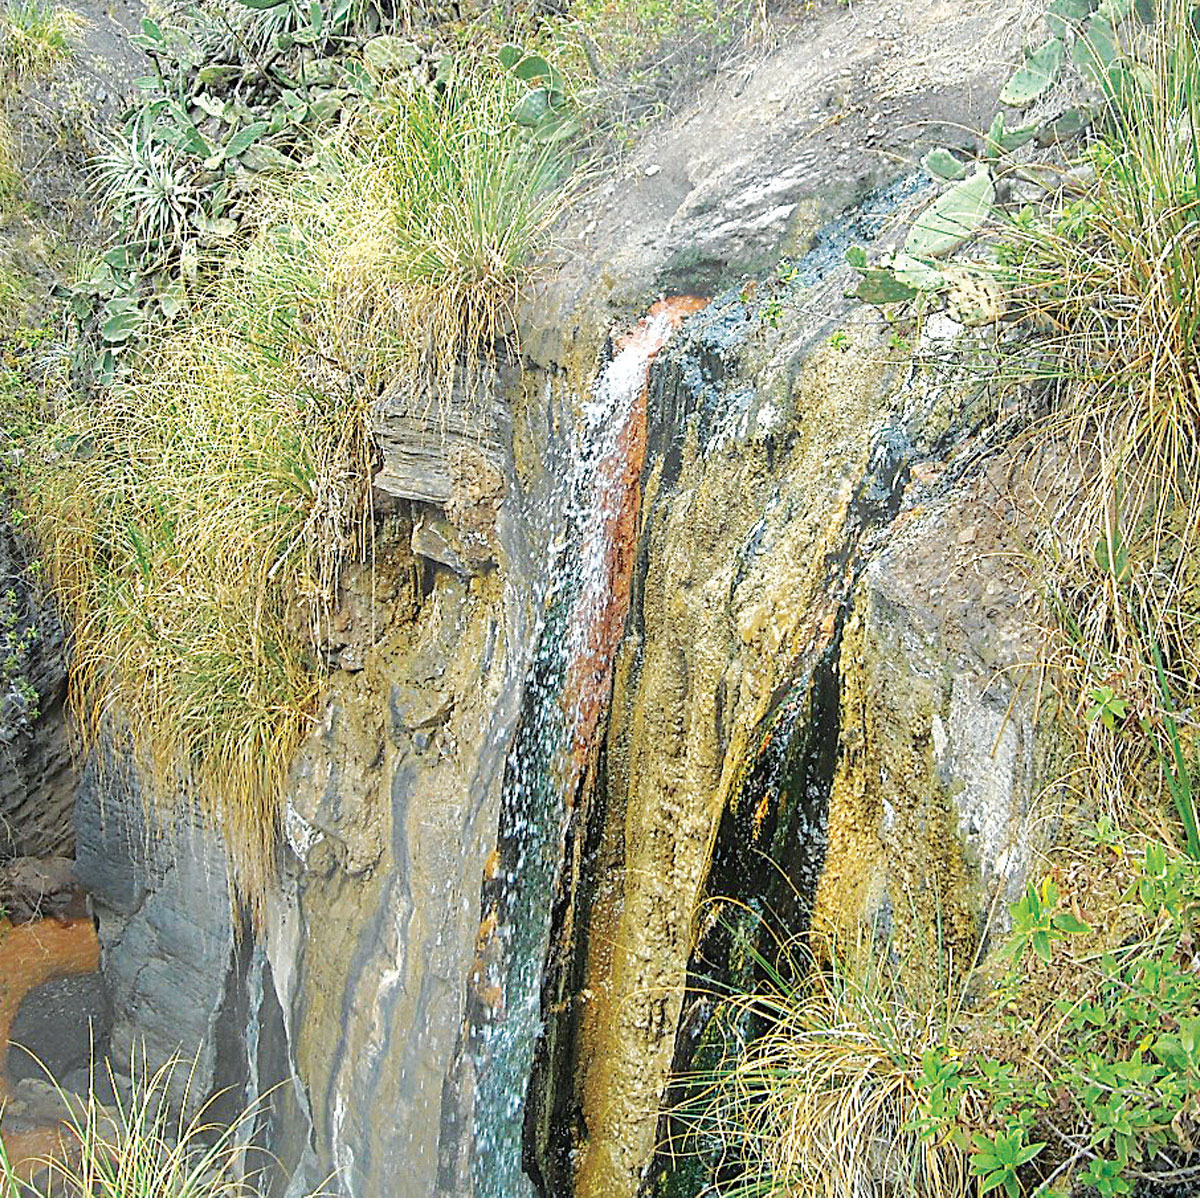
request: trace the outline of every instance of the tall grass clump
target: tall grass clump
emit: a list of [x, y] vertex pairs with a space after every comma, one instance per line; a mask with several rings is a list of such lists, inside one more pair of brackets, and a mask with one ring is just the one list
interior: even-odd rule
[[18, 82], [47, 73], [54, 65], [69, 58], [72, 53], [71, 38], [77, 35], [83, 27], [83, 18], [69, 10], [44, 0], [5, 0], [0, 12], [0, 78], [7, 77], [7, 82]]
[[[562, 203], [563, 148], [558, 143], [533, 136], [514, 122], [513, 113], [528, 91], [520, 81], [497, 68], [456, 72], [445, 89], [412, 89], [385, 111], [382, 123], [369, 122], [358, 143], [369, 153], [370, 170], [360, 180], [376, 203], [388, 249], [386, 279], [361, 272], [363, 244], [352, 240], [342, 248], [341, 263], [348, 277], [379, 297], [381, 287], [398, 284], [391, 300], [415, 334], [415, 379], [428, 390], [448, 395], [461, 369], [468, 388], [474, 385], [481, 361], [489, 357], [499, 339], [514, 329], [517, 294], [532, 265], [531, 253], [543, 244]], [[368, 245], [378, 244], [379, 228], [363, 230]]]
[[[114, 1105], [102, 1106], [91, 1089], [82, 1099], [59, 1090], [66, 1114], [60, 1130], [57, 1151], [15, 1164], [0, 1138], [0, 1197], [69, 1195], [95, 1200], [123, 1197], [235, 1197], [260, 1195], [255, 1177], [247, 1171], [247, 1157], [262, 1153], [239, 1137], [239, 1130], [257, 1120], [262, 1104], [249, 1106], [231, 1125], [213, 1119], [213, 1109], [223, 1093], [212, 1096], [189, 1115], [187, 1097], [196, 1063], [174, 1058], [152, 1070], [143, 1051], [133, 1055], [133, 1082], [128, 1090], [113, 1085]], [[173, 1100], [180, 1075], [185, 1075], [183, 1106]]]
[[9, 201], [17, 194], [18, 176], [16, 162], [16, 152], [11, 125], [2, 107], [0, 107], [0, 212], [4, 211]]
[[722, 1194], [844, 1196], [887, 1194], [964, 1195], [970, 1175], [965, 1152], [947, 1137], [925, 1137], [922, 1119], [922, 1060], [945, 1049], [962, 997], [947, 977], [930, 987], [914, 986], [885, 954], [864, 942], [849, 956], [823, 952], [821, 962], [794, 952], [787, 967], [772, 966], [758, 989], [725, 1002], [718, 1018], [726, 1051], [718, 1067], [687, 1081], [693, 1094], [677, 1115], [703, 1148]]
[[[1154, 743], [1164, 763], [1176, 758], [1170, 743], [1176, 707], [1188, 708], [1200, 687], [1200, 297], [1200, 52], [1192, 5], [1172, 2], [1162, 7], [1150, 28], [1128, 33], [1128, 57], [1105, 69], [1108, 121], [1075, 170], [1064, 175], [1047, 213], [1026, 224], [1016, 238], [1012, 282], [1015, 296], [1035, 319], [1059, 401], [1049, 434], [1070, 448], [1059, 485], [1071, 499], [1060, 506], [1044, 539], [1052, 566], [1047, 587], [1058, 629], [1059, 658], [1079, 697], [1078, 713], [1100, 731], [1142, 730], [1154, 736], [1130, 738], [1130, 753]], [[1125, 766], [1130, 781], [1142, 788], [1142, 774]]]
[[389, 388], [422, 412], [436, 395], [474, 377], [510, 324], [518, 290], [557, 207], [557, 162], [509, 117], [514, 81], [483, 65], [436, 92], [417, 88], [371, 109], [305, 176], [263, 191], [259, 230], [189, 299], [186, 318], [148, 338], [128, 379], [66, 404], [27, 475], [27, 500], [51, 581], [73, 625], [71, 699], [89, 745], [110, 737], [128, 750], [167, 814], [176, 796], [190, 795], [223, 832], [237, 892], [257, 908], [270, 887], [286, 777], [312, 716], [324, 671], [319, 635], [346, 562], [364, 557], [370, 528], [369, 489], [373, 460], [367, 410]]

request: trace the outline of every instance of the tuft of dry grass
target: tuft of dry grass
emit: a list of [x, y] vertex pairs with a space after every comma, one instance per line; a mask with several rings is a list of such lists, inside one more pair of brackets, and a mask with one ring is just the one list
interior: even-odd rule
[[[1060, 500], [1037, 548], [1056, 634], [1053, 656], [1094, 763], [1109, 760], [1115, 772], [1092, 772], [1098, 798], [1118, 820], [1159, 763], [1165, 779], [1178, 748], [1188, 758], [1194, 732], [1180, 716], [1200, 693], [1200, 275], [1200, 46], [1186, 4], [1168, 3], [1149, 32], [1144, 61], [1112, 98], [1109, 126], [1089, 148], [1084, 162], [1062, 177], [1047, 214], [1017, 228], [1010, 278], [1014, 298], [1039, 328], [1038, 348], [1056, 392], [1055, 414], [1031, 436], [1057, 439], [1065, 448], [1061, 472], [1046, 486]], [[1110, 689], [1124, 709], [1116, 731], [1119, 753], [1102, 745], [1114, 739], [1094, 716], [1095, 690]]]
[[[259, 1195], [255, 1179], [246, 1172], [246, 1156], [256, 1149], [239, 1138], [239, 1130], [257, 1120], [262, 1102], [247, 1107], [229, 1126], [212, 1120], [212, 1110], [222, 1093], [207, 1098], [192, 1115], [187, 1115], [196, 1062], [175, 1057], [152, 1070], [143, 1050], [133, 1055], [133, 1088], [126, 1094], [113, 1083], [116, 1102], [111, 1108], [99, 1104], [92, 1089], [82, 1100], [59, 1091], [67, 1116], [61, 1129], [59, 1150], [31, 1161], [14, 1165], [0, 1139], [0, 1197], [70, 1195], [95, 1200], [123, 1197], [238, 1197]], [[171, 1102], [176, 1076], [186, 1073], [183, 1106]]]
[[410, 374], [415, 394], [449, 397], [456, 384], [470, 393], [478, 386], [480, 365], [490, 362], [499, 340], [514, 333], [518, 295], [567, 197], [560, 185], [567, 167], [562, 145], [532, 136], [513, 121], [513, 111], [526, 92], [525, 85], [493, 64], [471, 61], [460, 65], [441, 89], [409, 86], [372, 114], [353, 134], [351, 150], [360, 165], [346, 176], [354, 210], [374, 215], [339, 244], [332, 260], [341, 285], [373, 306], [386, 304], [412, 333]]
[[[71, 697], [89, 747], [108, 734], [129, 741], [136, 765], [167, 813], [179, 794], [190, 792], [224, 835], [236, 890], [257, 909], [271, 886], [283, 788], [316, 701], [321, 672], [311, 633], [336, 589], [341, 565], [364, 551], [371, 452], [364, 411], [380, 379], [339, 369], [321, 356], [322, 341], [307, 326], [336, 311], [336, 300], [307, 260], [266, 235], [197, 303], [193, 321], [150, 344], [135, 378], [92, 397], [77, 397], [45, 434], [43, 452], [29, 476], [27, 501], [51, 582], [73, 626]], [[378, 354], [387, 332], [361, 342]]]
[[324, 673], [318, 630], [334, 599], [345, 563], [365, 558], [370, 529], [369, 488], [374, 453], [366, 413], [385, 388], [401, 387], [418, 413], [454, 389], [473, 389], [513, 320], [518, 291], [561, 203], [559, 153], [529, 137], [510, 116], [522, 85], [493, 66], [478, 64], [439, 90], [414, 88], [375, 105], [306, 175], [263, 192], [259, 230], [189, 302], [183, 322], [148, 338], [130, 376], [95, 395], [76, 395], [65, 404], [26, 472], [25, 497], [52, 584], [72, 625], [71, 699], [90, 747], [108, 735], [128, 747], [166, 817], [178, 796], [190, 793], [224, 835], [235, 889], [258, 913], [272, 885], [286, 779], [312, 716]]
[[69, 58], [72, 53], [71, 39], [79, 34], [85, 23], [80, 15], [45, 0], [7, 0], [0, 12], [0, 82], [19, 83], [29, 78], [45, 75], [57, 64]]
[[965, 1195], [970, 1175], [965, 1151], [948, 1138], [922, 1137], [916, 1125], [921, 1101], [920, 1073], [923, 1053], [947, 1046], [963, 999], [952, 977], [943, 977], [931, 991], [903, 979], [904, 971], [866, 936], [846, 957], [827, 946], [820, 962], [801, 958], [756, 991], [727, 1001], [723, 1013], [727, 1061], [692, 1083], [695, 1092], [679, 1116], [705, 1144], [723, 1147], [715, 1178], [723, 1194], [863, 1196], [892, 1194]]
[[0, 108], [0, 213], [17, 192], [18, 178], [16, 159], [16, 152], [11, 124], [1, 105]]

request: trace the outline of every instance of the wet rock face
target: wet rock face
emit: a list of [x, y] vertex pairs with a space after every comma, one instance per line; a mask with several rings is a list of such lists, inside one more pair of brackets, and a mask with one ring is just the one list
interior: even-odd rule
[[[560, 935], [561, 970], [550, 1007], [547, 1061], [537, 1082], [539, 1152], [544, 1177], [557, 1191], [625, 1195], [640, 1189], [659, 1138], [659, 1106], [673, 1066], [687, 1066], [688, 970], [700, 971], [693, 1009], [708, 986], [708, 946], [726, 898], [783, 913], [769, 898], [781, 875], [798, 900], [793, 919], [840, 929], [868, 920], [900, 950], [940, 914], [948, 946], [969, 956], [997, 889], [1010, 896], [1021, 886], [1035, 846], [1027, 823], [1033, 800], [1053, 777], [1053, 744], [1014, 672], [1034, 656], [1037, 627], [1017, 555], [1029, 529], [1029, 504], [1013, 497], [1011, 458], [990, 459], [977, 387], [943, 367], [955, 326], [919, 351], [923, 364], [899, 377], [870, 316], [840, 310], [836, 275], [768, 331], [735, 295], [720, 299], [690, 325], [659, 377], [633, 615], [618, 658], [602, 775], [579, 820], [590, 829]], [[817, 331], [841, 323], [834, 345]]]
[[[225, 851], [216, 834], [185, 809], [169, 827], [148, 814], [136, 775], [120, 759], [100, 765], [93, 759], [81, 782], [76, 808], [77, 878], [90, 894], [100, 935], [100, 970], [111, 1011], [110, 1055], [119, 1075], [134, 1076], [143, 1060], [155, 1069], [177, 1055], [182, 1065], [173, 1072], [168, 1089], [173, 1100], [195, 1111], [210, 1094], [229, 1088], [230, 1117], [291, 1074], [286, 1030], [276, 1017], [278, 1001], [247, 929], [236, 930], [227, 881]], [[285, 1182], [296, 1166], [304, 1144], [278, 1136], [278, 1171]], [[288, 1093], [274, 1093], [268, 1108], [272, 1117], [288, 1103]]]
[[[817, 921], [828, 929], [844, 929], [862, 921], [890, 935], [900, 948], [941, 925], [947, 948], [968, 961], [994, 905], [1002, 919], [1032, 865], [1034, 853], [1050, 839], [1062, 797], [1056, 764], [1060, 749], [1050, 721], [1037, 710], [1039, 691], [1033, 670], [1042, 637], [1023, 559], [1034, 525], [1031, 482], [1036, 469], [1025, 453], [1002, 453], [977, 475], [938, 497], [935, 492], [927, 506], [916, 497], [891, 538], [862, 575], [842, 657], [841, 755], [830, 804], [828, 861], [817, 898]], [[923, 474], [934, 481], [945, 463], [928, 462]]]
[[74, 845], [72, 822], [75, 779], [68, 731], [63, 711], [67, 685], [63, 629], [53, 606], [37, 594], [29, 574], [29, 555], [0, 508], [0, 861], [17, 856], [71, 855]]
[[106, 1049], [111, 1021], [111, 1010], [103, 980], [98, 972], [71, 975], [42, 984], [26, 993], [9, 1029], [10, 1046], [4, 1065], [4, 1073], [10, 1085], [24, 1078], [45, 1080], [47, 1071], [52, 1080], [63, 1081], [74, 1071], [86, 1071], [93, 1063], [100, 1064]]
[[583, 990], [568, 1002], [577, 1007], [576, 1094], [585, 1135], [576, 1181], [581, 1194], [633, 1194], [655, 1148], [658, 1102], [669, 1075], [697, 915], [722, 814], [734, 800], [761, 726], [786, 688], [830, 645], [838, 598], [829, 571], [843, 547], [857, 483], [867, 471], [869, 440], [862, 435], [879, 421], [885, 402], [888, 364], [873, 351], [846, 356], [815, 340], [820, 324], [803, 320], [763, 342], [735, 296], [697, 316], [669, 355], [655, 404], [676, 411], [651, 444], [634, 611], [617, 663], [603, 790], [606, 809], [595, 857], [594, 895], [578, 951], [586, 955]]
[[0, 869], [0, 910], [14, 925], [50, 916], [61, 921], [89, 916], [89, 908], [86, 896], [76, 881], [73, 861], [63, 857], [35, 858], [24, 856], [12, 860]]
[[[345, 612], [356, 613], [338, 636], [353, 653], [352, 671], [344, 648], [294, 772], [286, 823], [290, 851], [286, 895], [268, 922], [266, 944], [294, 1046], [293, 1062], [311, 1104], [318, 1181], [332, 1171], [335, 1188], [357, 1194], [461, 1193], [470, 1189], [473, 1077], [463, 1037], [480, 931], [480, 891], [486, 863], [495, 847], [501, 786], [539, 609], [537, 573], [552, 514], [543, 459], [520, 458], [528, 426], [500, 450], [467, 429], [460, 437], [410, 439], [404, 422], [386, 424], [380, 491], [392, 495], [392, 509], [376, 539], [374, 571], [347, 579]], [[505, 421], [538, 419], [507, 394]]]
[[[659, 1133], [658, 1116], [688, 998], [687, 974], [720, 883], [712, 864], [746, 860], [748, 846], [769, 854], [812, 906], [818, 868], [817, 920], [852, 923], [869, 910], [858, 893], [844, 897], [837, 880], [865, 871], [879, 895], [937, 885], [964, 938], [979, 925], [981, 900], [994, 886], [1017, 887], [1029, 858], [1017, 830], [1048, 769], [1048, 750], [1029, 713], [1006, 721], [1011, 694], [990, 673], [1018, 661], [1034, 635], [1011, 578], [960, 566], [975, 546], [964, 532], [989, 522], [982, 497], [942, 529], [929, 525], [923, 570], [915, 571], [902, 534], [937, 491], [904, 490], [910, 472], [951, 452], [979, 419], [966, 395], [918, 395], [893, 378], [877, 324], [842, 303], [844, 232], [825, 223], [842, 210], [870, 209], [870, 190], [919, 156], [927, 138], [949, 146], [990, 120], [1007, 38], [1021, 34], [1009, 18], [954, 4], [899, 3], [823, 11], [736, 83], [716, 81], [697, 108], [647, 137], [624, 174], [599, 192], [573, 246], [580, 251], [538, 295], [537, 306], [571, 311], [558, 337], [584, 316], [639, 306], [662, 289], [701, 290], [736, 282], [745, 304], [728, 294], [692, 323], [652, 393], [633, 609], [617, 662], [599, 775], [575, 818], [543, 1007], [548, 1027], [525, 1147], [553, 1191], [625, 1195], [641, 1190]], [[822, 778], [798, 816], [765, 762], [771, 739], [785, 733]], [[802, 281], [770, 323], [756, 317], [755, 281], [783, 255], [794, 256]], [[525, 339], [526, 351], [542, 361], [561, 344], [548, 324]], [[855, 223], [854, 242], [889, 237], [882, 214]], [[891, 198], [897, 224], [912, 214], [902, 190]], [[910, 575], [931, 593], [922, 607], [906, 589]], [[870, 773], [853, 767], [867, 741], [874, 757]], [[872, 843], [851, 842], [845, 827], [869, 827]], [[879, 720], [864, 728], [862, 691]]]

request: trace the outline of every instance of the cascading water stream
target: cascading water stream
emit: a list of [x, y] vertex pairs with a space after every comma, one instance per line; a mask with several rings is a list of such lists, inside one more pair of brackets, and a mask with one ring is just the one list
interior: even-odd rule
[[706, 303], [693, 297], [679, 297], [657, 303], [603, 368], [583, 409], [582, 452], [568, 482], [567, 544], [556, 564], [544, 626], [528, 682], [520, 727], [507, 762], [500, 832], [501, 860], [497, 878], [485, 891], [486, 912], [480, 934], [471, 1031], [477, 1071], [473, 1173], [476, 1195], [528, 1195], [532, 1189], [522, 1170], [523, 1111], [536, 1042], [542, 1028], [541, 989], [556, 878], [568, 821], [583, 768], [610, 694], [613, 658], [629, 607], [642, 466], [645, 457], [647, 387], [651, 362], [683, 319]]

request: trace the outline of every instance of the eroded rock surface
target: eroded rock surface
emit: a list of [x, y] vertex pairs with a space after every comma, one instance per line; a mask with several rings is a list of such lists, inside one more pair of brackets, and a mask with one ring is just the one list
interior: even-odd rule
[[[257, 940], [229, 912], [223, 855], [211, 835], [185, 821], [171, 832], [147, 827], [135, 785], [91, 781], [78, 803], [81, 878], [97, 895], [117, 1054], [135, 1034], [161, 1055], [201, 1045], [200, 1088], [231, 1082], [248, 1097], [295, 1072], [271, 1110], [271, 1140], [294, 1184], [370, 1194], [465, 1192], [475, 1180], [473, 1018], [503, 1021], [502, 945], [480, 892], [494, 865], [505, 777], [563, 521], [561, 489], [589, 373], [610, 327], [627, 327], [663, 290], [722, 294], [660, 363], [648, 398], [646, 464], [618, 549], [633, 595], [623, 642], [588, 720], [597, 737], [578, 753], [588, 785], [569, 821], [543, 1009], [547, 1032], [525, 1142], [548, 1187], [583, 1194], [633, 1194], [643, 1187], [656, 1139], [721, 839], [734, 836], [810, 891], [824, 862], [816, 917], [831, 924], [889, 914], [914, 890], [941, 894], [965, 938], [983, 896], [1018, 879], [1031, 851], [1023, 823], [1049, 758], [1032, 702], [1009, 671], [1030, 651], [1019, 581], [992, 552], [986, 475], [958, 500], [903, 492], [908, 478], [976, 420], [963, 397], [928, 405], [905, 390], [906, 363], [873, 313], [844, 301], [846, 242], [889, 237], [887, 213], [912, 214], [920, 180], [861, 206], [933, 144], [964, 145], [988, 122], [1016, 20], [956, 1], [870, 0], [819, 9], [745, 71], [715, 79], [692, 107], [648, 136], [617, 177], [579, 203], [559, 241], [563, 257], [522, 313], [523, 363], [503, 363], [484, 400], [414, 413], [400, 389], [373, 412], [382, 457], [372, 566], [349, 572], [318, 647], [332, 671], [288, 790], [285, 878]], [[774, 738], [810, 721], [797, 743], [825, 774], [798, 818], [777, 777], [748, 784]], [[806, 271], [770, 321], [754, 291], [784, 254]], [[947, 853], [917, 862], [908, 846], [933, 838]]]
[[963, 963], [969, 961], [988, 920], [1004, 919], [1039, 850], [1049, 844], [1061, 800], [1061, 750], [1047, 711], [1039, 711], [1045, 681], [1036, 668], [1043, 633], [1027, 560], [1035, 526], [1032, 503], [1038, 462], [1028, 447], [999, 456], [952, 491], [937, 495], [937, 477], [947, 464], [928, 461], [909, 508], [885, 548], [868, 564], [859, 587], [842, 654], [841, 757], [830, 800], [828, 861], [818, 895], [817, 921], [829, 930], [850, 929], [859, 921], [891, 933], [899, 949], [941, 926], [946, 947]]
[[75, 847], [72, 820], [76, 779], [64, 709], [67, 685], [63, 628], [52, 605], [36, 591], [28, 571], [30, 555], [10, 527], [0, 506], [0, 862], [18, 856], [69, 856]]
[[[878, 326], [839, 299], [848, 276], [832, 274], [830, 285], [790, 296], [797, 308], [773, 330], [734, 296], [693, 322], [694, 336], [652, 392], [633, 612], [616, 664], [611, 723], [588, 758], [598, 791], [573, 821], [559, 897], [558, 965], [543, 997], [556, 1076], [538, 1119], [546, 1179], [561, 1190], [625, 1194], [638, 1190], [655, 1146], [658, 1104], [668, 1079], [714, 844], [784, 697], [810, 686], [819, 661], [837, 649], [844, 605], [866, 554], [867, 512], [898, 504], [903, 470], [948, 429], [948, 411], [898, 412], [896, 368]], [[407, 618], [385, 622], [354, 676], [335, 676], [316, 735], [298, 770], [293, 837], [301, 859], [291, 920], [288, 996], [301, 1074], [310, 1088], [320, 1158], [337, 1166], [343, 1188], [462, 1189], [469, 1181], [471, 1063], [454, 1061], [464, 1014], [497, 998], [469, 995], [467, 980], [491, 980], [477, 888], [493, 844], [506, 749], [514, 730], [544, 563], [523, 561], [510, 549], [555, 438], [537, 371], [528, 371], [520, 400], [506, 387], [506, 410], [487, 409], [483, 432], [431, 439], [400, 411], [379, 414], [386, 453], [381, 489], [408, 505], [409, 539], [424, 581]], [[810, 251], [811, 285], [840, 265], [847, 240], [879, 237], [887, 205], [866, 223], [830, 234], [828, 221], [898, 175], [930, 144], [969, 144], [962, 127], [987, 125], [1008, 42], [1020, 34], [1010, 18], [952, 3], [927, 6], [912, 2], [824, 10], [739, 78], [717, 79], [693, 108], [648, 137], [620, 177], [581, 204], [561, 238], [563, 262], [525, 306], [521, 347], [546, 378], [579, 376], [608, 327], [625, 325], [663, 290], [708, 291], [764, 273], [783, 255]], [[806, 871], [820, 864], [824, 848], [805, 847]], [[828, 343], [841, 325], [851, 352]], [[887, 204], [903, 209], [912, 194], [901, 189]]]
[[[495, 847], [502, 780], [540, 612], [544, 551], [556, 520], [554, 446], [535, 428], [548, 411], [523, 407], [521, 395], [505, 394], [506, 422], [519, 426], [499, 450], [483, 436], [416, 441], [411, 453], [395, 448], [398, 426], [387, 426], [386, 489], [395, 499], [377, 534], [374, 570], [346, 580], [348, 620], [339, 635], [342, 670], [335, 672], [295, 770], [287, 819], [292, 864], [288, 894], [269, 924], [268, 949], [291, 1029], [296, 1030], [295, 1063], [310, 1098], [318, 1160], [348, 1192], [422, 1194], [470, 1189], [472, 1070], [464, 1049], [464, 1019], [474, 999], [484, 866]], [[414, 458], [426, 464], [403, 485], [396, 463]], [[443, 542], [430, 546], [430, 528], [445, 530]]]
[[819, 230], [874, 189], [904, 173], [929, 146], [973, 147], [992, 117], [996, 92], [1025, 32], [1021, 14], [947, 0], [928, 5], [917, 0], [858, 0], [848, 7], [823, 4], [783, 30], [779, 46], [751, 54], [746, 64], [711, 81], [677, 117], [649, 133], [619, 173], [582, 204], [560, 240], [561, 262], [529, 304], [524, 350], [540, 363], [554, 361], [575, 338], [644, 310], [662, 292], [709, 294], [764, 274], [783, 256], [809, 251]]

